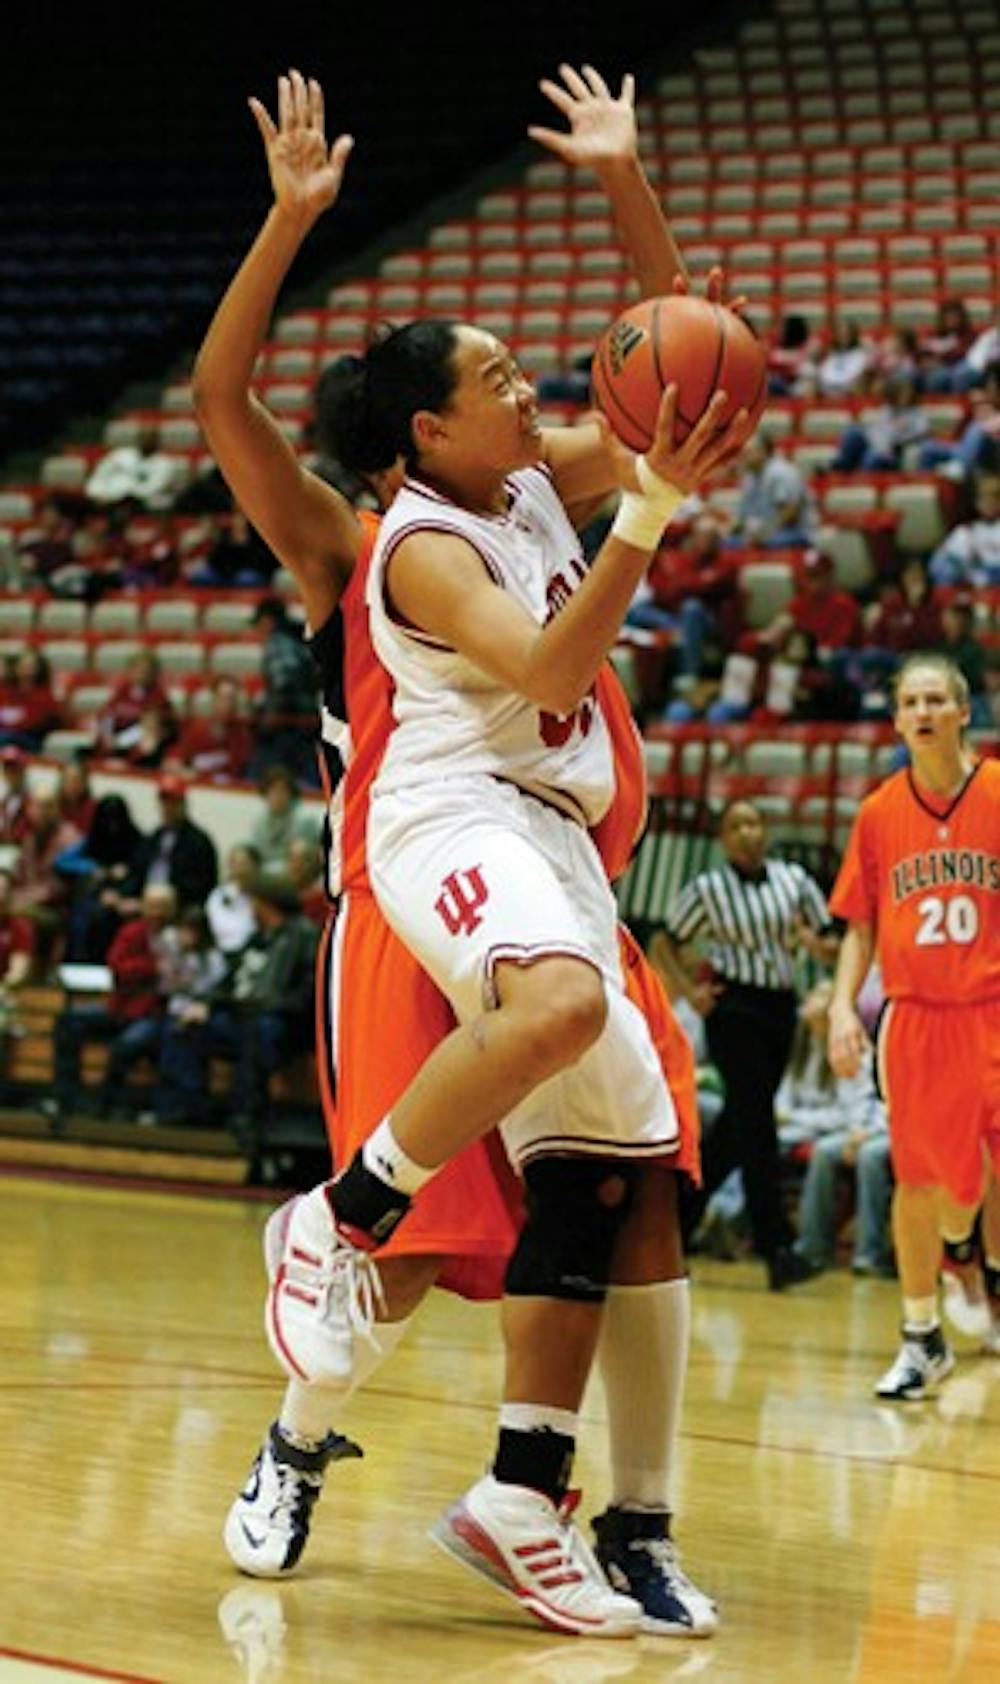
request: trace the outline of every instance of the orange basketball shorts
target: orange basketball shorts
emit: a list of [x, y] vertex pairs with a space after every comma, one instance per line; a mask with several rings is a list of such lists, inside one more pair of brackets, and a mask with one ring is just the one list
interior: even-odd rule
[[[424, 1061], [455, 1024], [447, 1002], [386, 923], [371, 893], [345, 894], [324, 932], [317, 970], [317, 1056], [325, 1120], [335, 1169], [344, 1168], [416, 1075]], [[439, 1283], [472, 1298], [500, 1297], [506, 1265], [518, 1237], [522, 1210], [520, 1188], [497, 1136], [467, 1146], [434, 1177], [383, 1250], [384, 1255], [440, 1255], [450, 1260]]]
[[890, 1001], [880, 1021], [877, 1051], [880, 1086], [888, 1107], [893, 1165], [898, 1182], [908, 1186], [941, 1186], [958, 1202], [972, 1206], [982, 1197], [984, 1155], [1000, 1170], [1000, 1000], [974, 1004], [939, 1005], [910, 1000]]

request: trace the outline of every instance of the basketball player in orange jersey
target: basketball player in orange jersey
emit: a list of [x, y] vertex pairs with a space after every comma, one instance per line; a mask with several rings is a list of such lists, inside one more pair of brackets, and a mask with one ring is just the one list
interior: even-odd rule
[[[374, 518], [356, 516], [337, 494], [303, 470], [248, 386], [281, 280], [315, 216], [335, 198], [350, 144], [345, 140], [291, 157], [286, 142], [299, 83], [294, 77], [282, 86], [281, 127], [276, 135], [262, 122], [278, 201], [212, 325], [196, 369], [196, 392], [205, 433], [238, 498], [298, 579], [321, 659], [343, 638], [350, 730], [326, 713], [323, 733], [328, 754], [350, 747], [347, 775], [334, 795], [330, 814], [341, 841], [341, 857], [331, 856], [331, 892], [344, 898], [325, 945], [319, 992], [320, 1047], [336, 1054], [336, 1108], [329, 1081], [324, 1090], [335, 1161], [342, 1164], [376, 1124], [453, 1021], [443, 1001], [381, 920], [367, 887], [363, 848], [366, 790], [384, 744], [389, 683], [370, 655], [362, 598]], [[610, 1415], [620, 1448], [615, 1454], [616, 1502], [602, 1522], [608, 1554], [628, 1551], [630, 1568], [645, 1572], [647, 1614], [660, 1630], [706, 1632], [716, 1623], [711, 1605], [681, 1575], [668, 1541], [661, 1448], [651, 1452], [641, 1441], [675, 1437], [687, 1331], [687, 1286], [677, 1243], [672, 1176], [650, 1172], [620, 1243], [605, 1340]], [[434, 1183], [379, 1260], [391, 1318], [378, 1324], [374, 1345], [357, 1349], [349, 1390], [362, 1382], [395, 1342], [421, 1296], [435, 1279], [481, 1293], [483, 1266], [495, 1278], [513, 1243], [514, 1227], [493, 1175], [485, 1173], [485, 1147], [464, 1152]], [[229, 1551], [245, 1570], [262, 1574], [287, 1572], [300, 1556], [325, 1463], [342, 1442], [326, 1438], [332, 1398], [292, 1380], [281, 1416], [258, 1462], [257, 1500], [235, 1504], [227, 1529]], [[592, 72], [585, 81], [564, 68], [567, 87], [545, 86], [571, 123], [571, 134], [544, 137], [570, 161], [592, 163], [607, 189], [645, 289], [664, 291], [681, 268], [658, 208], [638, 168], [630, 83], [615, 101]], [[598, 839], [612, 875], [622, 870], [644, 815], [641, 756], [627, 703], [609, 670], [600, 680], [600, 700], [619, 745], [619, 798]], [[693, 1078], [689, 1054], [661, 992], [633, 943], [627, 961], [632, 986], [654, 1025], [685, 1127], [679, 1167], [695, 1167]], [[377, 487], [382, 502], [391, 500], [397, 476], [389, 473]], [[339, 1012], [335, 1047], [330, 1046], [329, 1019], [333, 1001]], [[655, 1391], [664, 1398], [660, 1411], [649, 1407]], [[340, 974], [350, 976], [350, 990], [336, 987]]]
[[879, 962], [887, 1003], [877, 1034], [878, 1066], [888, 1110], [895, 1181], [893, 1225], [903, 1302], [902, 1347], [874, 1389], [880, 1398], [921, 1399], [955, 1364], [937, 1313], [943, 1243], [967, 1267], [974, 1220], [984, 1193], [986, 1165], [1000, 1163], [1000, 761], [976, 759], [964, 739], [970, 716], [968, 682], [945, 656], [917, 654], [904, 661], [895, 684], [895, 722], [912, 762], [862, 803], [829, 905], [849, 926], [839, 956], [831, 1014], [829, 1053], [836, 1074], [852, 1075], [858, 1067], [866, 1036], [853, 1004], [875, 955]]

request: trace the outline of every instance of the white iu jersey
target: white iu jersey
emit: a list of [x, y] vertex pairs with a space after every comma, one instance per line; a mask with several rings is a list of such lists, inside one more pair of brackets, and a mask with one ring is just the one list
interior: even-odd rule
[[539, 467], [516, 472], [506, 481], [510, 502], [503, 515], [475, 514], [455, 506], [425, 484], [408, 478], [381, 524], [369, 574], [368, 593], [372, 642], [380, 660], [393, 679], [395, 728], [377, 777], [374, 794], [441, 777], [482, 773], [504, 778], [593, 826], [609, 807], [614, 787], [611, 743], [600, 711], [588, 696], [570, 716], [552, 715], [492, 678], [458, 652], [400, 621], [386, 603], [385, 582], [387, 563], [399, 542], [419, 531], [455, 533], [475, 548], [493, 582], [519, 602], [539, 625], [544, 625], [567, 601], [587, 573], [579, 543], [546, 469]]

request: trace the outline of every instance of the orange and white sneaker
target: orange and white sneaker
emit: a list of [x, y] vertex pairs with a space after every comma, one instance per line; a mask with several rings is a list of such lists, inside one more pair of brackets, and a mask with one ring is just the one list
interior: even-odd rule
[[565, 1634], [607, 1638], [634, 1637], [639, 1631], [642, 1611], [637, 1601], [612, 1589], [571, 1517], [577, 1498], [569, 1497], [558, 1508], [547, 1496], [526, 1487], [501, 1483], [488, 1473], [440, 1517], [429, 1534], [447, 1553], [520, 1603], [522, 1607], [544, 1625]]
[[384, 1296], [373, 1256], [352, 1243], [338, 1227], [326, 1194], [325, 1183], [293, 1199], [274, 1212], [266, 1225], [263, 1245], [270, 1284], [265, 1307], [265, 1329], [274, 1356], [289, 1377], [310, 1384], [343, 1386], [352, 1373], [354, 1340], [358, 1337], [372, 1339], [376, 1312]]

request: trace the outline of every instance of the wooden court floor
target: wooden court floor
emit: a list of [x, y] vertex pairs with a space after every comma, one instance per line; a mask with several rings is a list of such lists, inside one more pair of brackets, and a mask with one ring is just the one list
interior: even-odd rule
[[[754, 1684], [1000, 1684], [1000, 1362], [967, 1351], [936, 1402], [879, 1407], [869, 1387], [895, 1347], [897, 1311], [894, 1285], [830, 1274], [786, 1296], [767, 1295], [750, 1265], [696, 1265], [694, 1336], [678, 1496], [679, 1534], [692, 1575], [718, 1596], [724, 1625], [715, 1640], [596, 1643], [551, 1636], [437, 1552], [424, 1535], [427, 1523], [480, 1472], [490, 1448], [500, 1367], [494, 1312], [436, 1295], [396, 1357], [340, 1422], [366, 1445], [366, 1459], [333, 1468], [301, 1576], [279, 1586], [245, 1580], [231, 1569], [220, 1545], [220, 1524], [281, 1394], [260, 1327], [262, 1204], [11, 1179], [0, 1180], [0, 1405], [3, 1560], [0, 1566], [0, 1681], [102, 1677], [182, 1684], [597, 1684], [618, 1679]], [[601, 1401], [589, 1398], [578, 1468], [588, 1514], [608, 1497]]]

